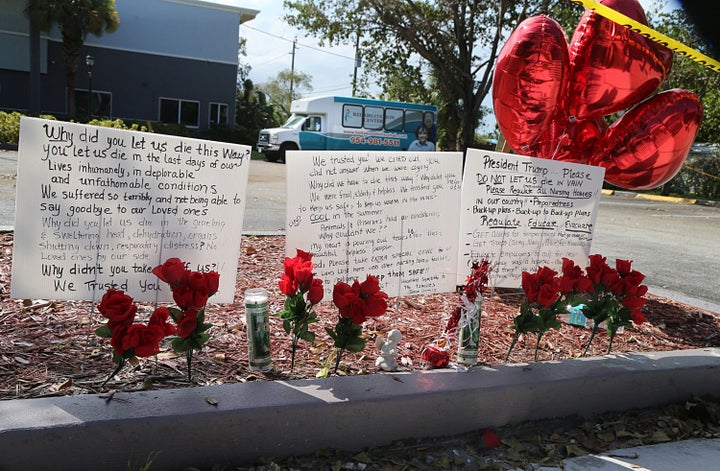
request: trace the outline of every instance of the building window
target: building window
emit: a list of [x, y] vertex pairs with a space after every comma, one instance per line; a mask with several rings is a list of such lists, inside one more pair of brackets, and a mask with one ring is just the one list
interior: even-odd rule
[[182, 100], [167, 98], [160, 98], [160, 122], [168, 124], [183, 124], [191, 128], [195, 128], [199, 127], [199, 102], [195, 101]]
[[[112, 93], [93, 90], [90, 105], [90, 110], [93, 117], [112, 117]], [[88, 90], [76, 89], [75, 92], [76, 108], [78, 116], [88, 116]]]
[[209, 121], [209, 125], [228, 125], [228, 105], [221, 103], [210, 103]]

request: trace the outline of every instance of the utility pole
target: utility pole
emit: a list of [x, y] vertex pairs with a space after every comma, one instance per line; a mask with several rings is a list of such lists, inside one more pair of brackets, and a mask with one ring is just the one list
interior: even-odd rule
[[297, 38], [295, 38], [293, 42], [292, 53], [291, 69], [290, 86], [290, 102], [292, 102], [294, 98], [293, 94], [294, 82], [294, 75], [295, 55]]
[[355, 51], [355, 59], [353, 79], [352, 86], [352, 97], [356, 96], [357, 88], [357, 75], [358, 69], [361, 65], [361, 59], [359, 53], [360, 28], [358, 24], [356, 36]]

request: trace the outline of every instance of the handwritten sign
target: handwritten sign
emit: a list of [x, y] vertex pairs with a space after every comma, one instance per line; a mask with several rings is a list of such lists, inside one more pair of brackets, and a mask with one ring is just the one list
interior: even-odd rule
[[590, 250], [605, 169], [599, 167], [472, 149], [468, 149], [462, 188], [460, 247], [461, 253], [458, 259], [458, 284], [463, 284], [472, 261], [488, 258], [493, 264], [491, 284], [497, 287], [520, 287], [522, 271], [535, 272], [539, 266], [546, 265], [556, 270], [561, 267], [562, 257], [566, 257], [585, 267]]
[[150, 272], [152, 268], [173, 256], [189, 263], [188, 268], [197, 271], [214, 270], [220, 272], [220, 287], [213, 302], [233, 302], [251, 149], [245, 146], [32, 118], [22, 118], [19, 141], [15, 231], [11, 296], [18, 298], [34, 298], [98, 300], [108, 288], [122, 289], [138, 301], [168, 301], [172, 299], [169, 287]]
[[298, 248], [312, 253], [317, 276], [323, 279], [326, 292], [330, 294], [336, 281], [364, 281], [367, 275], [379, 276], [383, 290], [392, 296], [451, 291], [455, 290], [456, 276], [462, 154], [455, 152], [384, 152], [294, 151], [287, 154], [286, 256], [294, 257]]

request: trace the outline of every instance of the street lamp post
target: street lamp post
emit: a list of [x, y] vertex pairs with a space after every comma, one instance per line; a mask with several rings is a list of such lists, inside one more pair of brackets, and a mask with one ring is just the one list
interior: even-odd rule
[[94, 63], [94, 59], [92, 55], [88, 54], [85, 59], [86, 64], [88, 72], [88, 91], [87, 106], [88, 122], [92, 117], [91, 109], [92, 97], [92, 70]]

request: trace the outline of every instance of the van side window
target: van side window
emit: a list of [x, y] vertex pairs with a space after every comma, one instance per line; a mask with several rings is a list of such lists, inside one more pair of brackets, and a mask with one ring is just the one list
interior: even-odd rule
[[386, 108], [385, 111], [384, 128], [388, 131], [402, 131], [404, 123], [404, 114], [402, 109], [394, 108]]
[[418, 110], [407, 110], [405, 117], [405, 131], [414, 133], [419, 125], [423, 124], [423, 112]]
[[364, 112], [363, 127], [366, 129], [375, 130], [379, 130], [383, 128], [383, 108], [374, 106], [366, 106]]
[[342, 112], [342, 123], [343, 127], [356, 128], [360, 128], [362, 125], [363, 107], [359, 105], [344, 104]]
[[321, 118], [318, 116], [311, 116], [306, 119], [305, 126], [305, 130], [310, 131], [317, 132], [321, 131]]

